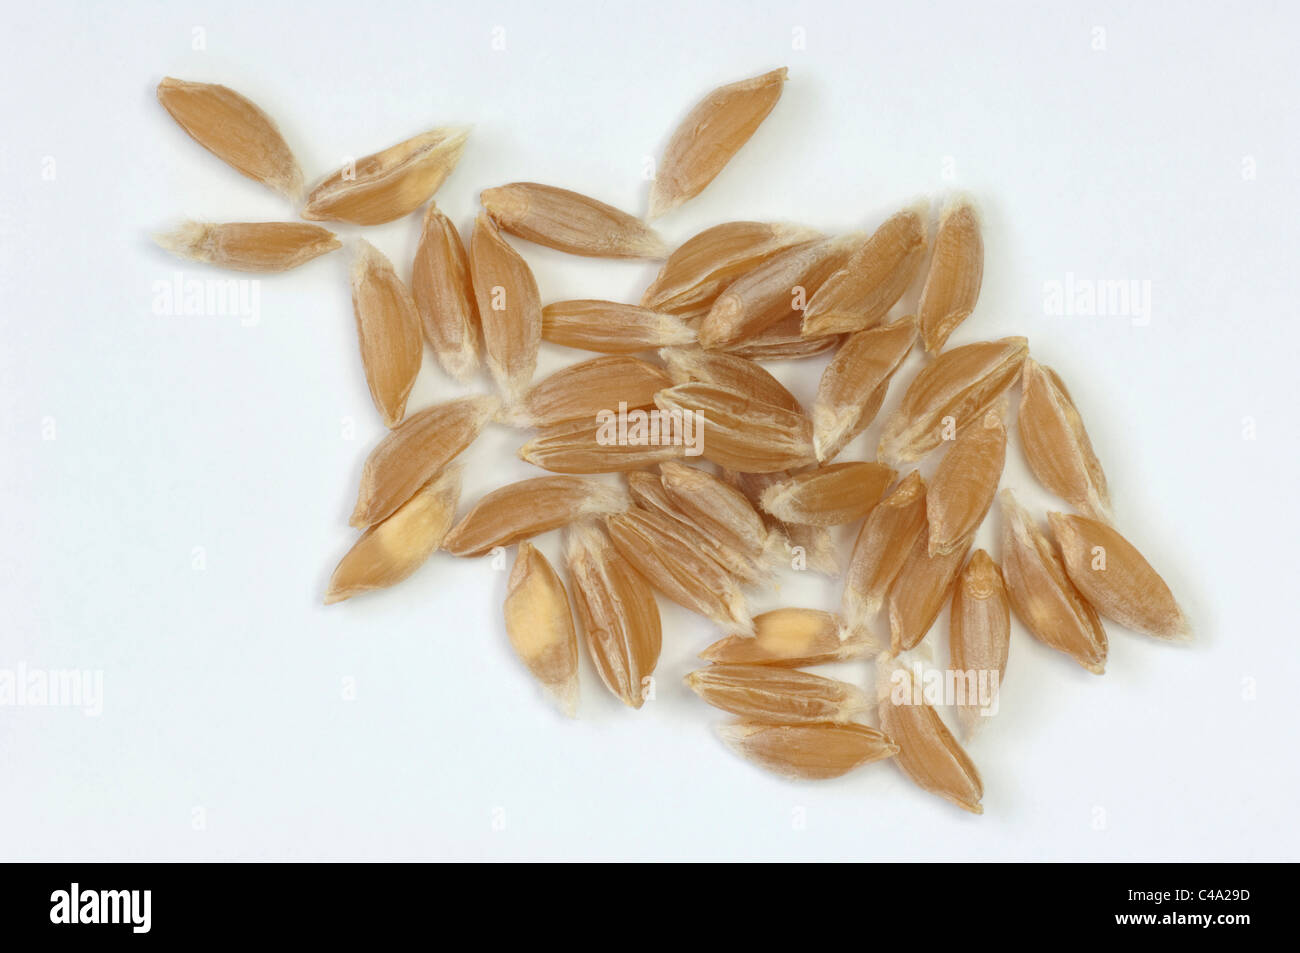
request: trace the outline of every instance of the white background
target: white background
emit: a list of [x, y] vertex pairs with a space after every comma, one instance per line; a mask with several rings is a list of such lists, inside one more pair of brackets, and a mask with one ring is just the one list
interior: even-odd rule
[[[0, 707], [0, 857], [22, 859], [382, 858], [727, 859], [1296, 859], [1296, 328], [1297, 178], [1295, 10], [1282, 4], [1047, 4], [661, 3], [147, 4], [7, 5], [0, 163], [2, 461], [0, 465], [0, 668], [91, 668], [105, 673], [102, 717], [66, 708]], [[153, 313], [154, 283], [224, 274], [168, 258], [148, 235], [181, 219], [252, 220], [291, 216], [277, 195], [239, 176], [187, 138], [153, 99], [163, 75], [230, 84], [277, 118], [310, 179], [434, 125], [473, 122], [469, 148], [436, 199], [466, 229], [481, 188], [523, 178], [575, 188], [640, 214], [649, 189], [642, 172], [687, 109], [711, 87], [782, 65], [791, 70], [785, 95], [761, 131], [702, 196], [660, 223], [672, 243], [731, 218], [794, 220], [829, 230], [869, 229], [915, 197], [969, 189], [983, 207], [987, 255], [982, 301], [953, 344], [1017, 333], [1070, 384], [1110, 478], [1119, 526], [1162, 571], [1195, 621], [1198, 642], [1179, 649], [1112, 627], [1109, 673], [1098, 679], [1015, 631], [1001, 714], [969, 747], [984, 776], [986, 815], [974, 818], [917, 789], [887, 762], [823, 784], [784, 783], [729, 755], [712, 730], [723, 719], [680, 685], [694, 655], [719, 633], [666, 602], [658, 698], [638, 713], [622, 709], [584, 664], [581, 720], [556, 716], [508, 650], [500, 618], [506, 572], [439, 554], [399, 589], [325, 609], [320, 603], [330, 571], [355, 537], [347, 523], [363, 458], [383, 433], [361, 374], [342, 252], [260, 282], [260, 320]], [[520, 242], [547, 301], [573, 297], [638, 298], [653, 265], [583, 261]], [[1152, 321], [1044, 314], [1044, 284], [1076, 278], [1151, 281]], [[525, 435], [494, 427], [467, 454], [466, 500], [530, 472], [513, 454]], [[790, 572], [754, 606], [837, 605], [837, 583]], [[417, 217], [366, 232], [407, 271], [417, 234]], [[428, 357], [410, 404], [416, 409], [459, 393]], [[1016, 448], [1005, 481], [1038, 510], [1057, 504], [1034, 488]], [[773, 367], [809, 401], [822, 361]], [[542, 371], [588, 355], [547, 347]], [[933, 659], [946, 660], [946, 620], [939, 620]], [[834, 673], [867, 686], [869, 666]], [[874, 428], [848, 455], [868, 455]]]

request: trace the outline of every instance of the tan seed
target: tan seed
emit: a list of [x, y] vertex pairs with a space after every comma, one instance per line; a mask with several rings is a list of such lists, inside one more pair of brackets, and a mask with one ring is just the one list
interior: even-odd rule
[[403, 418], [408, 397], [420, 368], [423, 355], [419, 316], [410, 292], [398, 276], [387, 258], [365, 240], [359, 240], [351, 274], [353, 306], [363, 366], [373, 401], [387, 427], [395, 427]]
[[1026, 338], [1009, 337], [996, 341], [971, 344], [942, 353], [913, 379], [899, 407], [886, 421], [879, 445], [878, 458], [895, 466], [916, 461], [988, 411], [1000, 395], [1015, 383], [1028, 352]]
[[459, 467], [452, 466], [445, 469], [387, 518], [367, 529], [340, 562], [332, 575], [325, 600], [326, 604], [336, 603], [363, 592], [392, 586], [410, 576], [439, 547], [453, 521], [461, 484]]
[[533, 274], [524, 260], [501, 236], [495, 224], [486, 215], [480, 215], [476, 222], [471, 241], [471, 271], [483, 332], [488, 368], [509, 404], [517, 401], [528, 386], [535, 370], [541, 340], [542, 320], [539, 292]]
[[676, 417], [680, 412], [682, 421], [692, 420], [702, 427], [702, 451], [705, 458], [724, 467], [743, 472], [768, 472], [807, 465], [814, 461], [811, 423], [805, 416], [725, 388], [703, 383], [686, 383], [661, 391], [655, 397], [657, 408]]
[[275, 123], [258, 107], [248, 99], [225, 86], [190, 82], [166, 77], [157, 86], [157, 99], [174, 119], [194, 140], [247, 177], [266, 185], [295, 202], [299, 199], [303, 186], [302, 174], [297, 162]]
[[480, 321], [471, 281], [469, 259], [457, 228], [431, 201], [426, 209], [412, 272], [412, 290], [425, 338], [443, 368], [450, 376], [463, 383], [468, 382], [480, 365]]
[[409, 214], [429, 200], [456, 166], [468, 136], [468, 129], [448, 127], [432, 130], [351, 163], [323, 180], [312, 189], [301, 215], [308, 220], [341, 221], [359, 225], [383, 224]]
[[997, 565], [984, 549], [974, 552], [959, 578], [954, 591], [950, 617], [950, 666], [955, 672], [966, 673], [964, 685], [968, 701], [957, 706], [959, 720], [968, 739], [983, 724], [994, 709], [983, 707], [976, 692], [982, 676], [996, 693], [1000, 690], [1007, 663], [1010, 633], [1010, 608], [1003, 580]]
[[485, 210], [502, 230], [536, 243], [575, 255], [594, 257], [663, 259], [667, 254], [667, 248], [656, 232], [635, 217], [580, 193], [535, 183], [521, 182], [484, 190], [480, 197]]
[[891, 650], [894, 654], [914, 648], [925, 638], [942, 608], [948, 601], [970, 546], [969, 537], [947, 554], [930, 556], [928, 550], [928, 535], [924, 530], [916, 536], [912, 549], [903, 562], [890, 588], [888, 599]]
[[649, 219], [655, 219], [699, 194], [716, 177], [735, 154], [751, 137], [779, 100], [788, 71], [781, 69], [714, 89], [688, 113], [671, 138], [660, 163], [650, 196]]
[[654, 596], [649, 586], [618, 553], [598, 526], [591, 523], [578, 523], [568, 529], [566, 543], [567, 564], [575, 608], [583, 627], [583, 636], [590, 656], [603, 682], [612, 693], [630, 707], [641, 708], [660, 654], [662, 638], [660, 619]]
[[683, 455], [685, 447], [695, 438], [693, 424], [691, 433], [674, 432], [681, 438], [674, 444], [670, 439], [660, 444], [650, 443], [648, 423], [644, 430], [637, 425], [647, 413], [633, 408], [626, 415], [630, 428], [636, 431], [636, 441], [619, 441], [617, 416], [596, 420], [570, 420], [539, 428], [536, 436], [517, 450], [519, 458], [549, 471], [570, 474], [593, 474], [643, 469]]
[[781, 608], [754, 616], [754, 635], [732, 634], [714, 643], [699, 654], [702, 659], [716, 663], [797, 667], [850, 660], [874, 654], [875, 648], [865, 639], [849, 636], [838, 616], [821, 610], [801, 608]]
[[916, 318], [909, 316], [887, 326], [860, 331], [845, 338], [822, 375], [813, 411], [814, 441], [818, 459], [823, 462], [829, 462], [872, 423], [886, 396], [890, 380], [911, 350], [917, 334]]
[[1019, 431], [1026, 458], [1035, 476], [1043, 486], [1089, 516], [1109, 522], [1110, 504], [1106, 479], [1078, 412], [1066, 388], [1055, 372], [1027, 358], [1022, 379], [1023, 388], [1019, 412]]
[[636, 306], [601, 300], [573, 300], [549, 304], [542, 311], [542, 337], [547, 341], [569, 347], [611, 354], [630, 354], [659, 348], [689, 345], [695, 341], [697, 334], [677, 317]]
[[863, 242], [863, 236], [854, 234], [835, 238], [823, 239], [792, 247], [738, 278], [722, 292], [700, 324], [698, 331], [701, 345], [708, 348], [728, 348], [749, 343], [764, 330], [798, 312], [832, 274], [845, 264], [853, 250]]
[[672, 378], [663, 369], [631, 356], [611, 355], [568, 366], [540, 381], [530, 389], [523, 401], [519, 423], [525, 426], [545, 426], [571, 420], [593, 421], [602, 410], [617, 412], [621, 404], [633, 409], [653, 407], [655, 393], [672, 385]]
[[921, 266], [926, 245], [925, 207], [923, 203], [889, 218], [865, 243], [858, 248], [839, 270], [829, 277], [809, 302], [802, 318], [802, 331], [805, 336], [816, 337], [848, 332], [856, 332], [876, 327], [912, 284]]
[[626, 475], [630, 497], [642, 507], [666, 517], [688, 545], [711, 558], [744, 584], [765, 581], [770, 575], [769, 568], [761, 562], [762, 550], [755, 554], [733, 544], [734, 537], [713, 533], [680, 507], [668, 493], [662, 481], [650, 472], [630, 472]]
[[785, 724], [808, 724], [826, 722], [847, 722], [871, 707], [871, 699], [862, 691], [847, 683], [797, 670], [771, 666], [717, 664], [688, 674], [686, 684], [708, 704], [748, 719]]
[[782, 251], [822, 237], [814, 230], [798, 226], [742, 221], [712, 227], [696, 235], [672, 252], [656, 278], [643, 294], [641, 305], [646, 308], [687, 318], [704, 317], [723, 290], [736, 280]]
[[999, 406], [985, 414], [982, 420], [962, 430], [939, 464], [930, 482], [926, 500], [930, 555], [948, 554], [964, 543], [978, 528], [992, 504], [1004, 468], [1006, 445], [1006, 431], [1002, 420], [1003, 408]]
[[745, 597], [729, 571], [701, 549], [688, 531], [663, 513], [638, 506], [606, 517], [605, 523], [616, 549], [653, 587], [669, 599], [725, 628], [751, 629], [752, 621]]
[[970, 315], [976, 304], [982, 283], [983, 263], [983, 245], [978, 215], [968, 200], [960, 199], [950, 205], [942, 214], [935, 240], [934, 252], [918, 308], [923, 342], [927, 352], [936, 353], [942, 349], [952, 331]]
[[761, 500], [764, 509], [784, 522], [829, 526], [853, 522], [863, 517], [878, 503], [896, 475], [893, 470], [873, 462], [847, 462], [827, 466], [797, 474], [771, 486], [764, 491]]
[[886, 659], [881, 665], [882, 677], [886, 680], [879, 703], [880, 726], [898, 745], [896, 764], [919, 787], [975, 814], [982, 814], [982, 781], [974, 764], [953, 736], [935, 710], [920, 697], [910, 672]]
[[448, 535], [444, 547], [457, 557], [483, 556], [493, 550], [570, 524], [580, 519], [595, 517], [625, 509], [629, 501], [621, 488], [578, 477], [566, 476], [546, 476], [512, 483], [486, 494]]
[[1191, 638], [1190, 623], [1165, 581], [1130, 542], [1107, 524], [1084, 516], [1048, 513], [1049, 523], [1070, 580], [1100, 615], [1135, 630], [1168, 640], [1186, 641]]
[[559, 576], [544, 555], [526, 541], [520, 543], [508, 583], [504, 609], [506, 629], [514, 650], [546, 692], [568, 716], [575, 716], [578, 699], [578, 641], [567, 592]]
[[471, 397], [433, 406], [409, 416], [377, 445], [365, 461], [356, 506], [349, 522], [356, 528], [368, 527], [389, 516], [472, 442], [499, 409], [499, 401], [491, 397]]
[[791, 779], [812, 780], [836, 778], [863, 764], [894, 756], [898, 749], [888, 736], [874, 728], [855, 724], [783, 725], [743, 722], [722, 727], [720, 733], [725, 743], [743, 757], [778, 775]]
[[727, 352], [694, 348], [671, 348], [661, 350], [660, 354], [674, 383], [700, 382], [718, 385], [750, 396], [802, 415], [803, 409], [798, 400], [776, 378], [754, 361]]
[[770, 533], [761, 515], [741, 491], [708, 472], [676, 461], [660, 463], [661, 484], [667, 495], [681, 513], [718, 547], [738, 552], [755, 562], [763, 558], [771, 542]]
[[1051, 544], [1029, 515], [1016, 501], [1010, 490], [1003, 490], [999, 496], [1002, 520], [1002, 571], [1009, 598], [1016, 615], [1032, 635], [1047, 645], [1068, 655], [1093, 674], [1103, 674], [1108, 648], [1107, 637], [1095, 611], [1078, 591], [1068, 577], [1064, 566]]
[[801, 316], [799, 312], [794, 312], [746, 341], [725, 347], [727, 352], [755, 361], [797, 360], [815, 356], [835, 349], [843, 340], [843, 336], [831, 336], [815, 338], [804, 337], [800, 330]]
[[924, 482], [917, 471], [912, 471], [899, 484], [867, 517], [856, 538], [845, 582], [842, 613], [851, 631], [866, 631], [869, 620], [884, 604], [890, 589], [908, 557], [926, 529]]
[[298, 223], [273, 222], [237, 223], [203, 223], [188, 221], [171, 232], [155, 235], [155, 241], [159, 246], [179, 257], [239, 271], [265, 273], [281, 272], [294, 268], [340, 247], [340, 242], [334, 234], [321, 227]]
[[[778, 539], [769, 549], [774, 559], [784, 561], [797, 570], [810, 569], [832, 577], [838, 575], [839, 567], [835, 543], [828, 528], [816, 526], [785, 523], [766, 513], [761, 513], [765, 522], [777, 535]], [[787, 471], [782, 470], [761, 474], [755, 474], [724, 470], [723, 479], [741, 492], [756, 509], [760, 508], [759, 502], [764, 489], [792, 475]]]

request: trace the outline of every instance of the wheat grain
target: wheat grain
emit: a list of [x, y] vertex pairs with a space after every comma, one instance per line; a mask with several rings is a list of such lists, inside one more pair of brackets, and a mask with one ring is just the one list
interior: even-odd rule
[[979, 528], [995, 497], [1005, 462], [1006, 433], [1002, 418], [1003, 407], [999, 406], [985, 414], [982, 420], [962, 430], [941, 461], [930, 481], [926, 499], [926, 510], [929, 527], [929, 551], [932, 556], [950, 553], [964, 542]]
[[780, 608], [753, 617], [754, 635], [731, 634], [707, 647], [699, 656], [707, 661], [717, 663], [795, 667], [851, 660], [875, 654], [876, 647], [866, 639], [850, 634], [836, 615], [825, 611], [805, 608]]
[[793, 669], [761, 665], [716, 664], [689, 674], [685, 683], [708, 704], [747, 719], [783, 724], [808, 724], [830, 722], [847, 722], [871, 707], [871, 700], [865, 693], [848, 683]]
[[867, 631], [869, 619], [883, 606], [893, 582], [926, 527], [924, 483], [918, 471], [912, 471], [899, 484], [866, 518], [856, 538], [845, 580], [842, 611], [846, 623], [853, 632]]
[[918, 308], [922, 337], [926, 351], [932, 353], [939, 352], [954, 329], [970, 315], [976, 304], [982, 283], [983, 263], [983, 247], [979, 218], [974, 208], [967, 200], [959, 199], [951, 204], [942, 215], [935, 240], [934, 252]]
[[814, 443], [819, 462], [829, 462], [853, 439], [865, 430], [875, 418], [886, 396], [891, 379], [911, 350], [917, 335], [916, 318], [908, 316], [887, 326], [860, 331], [846, 337], [822, 375], [813, 409]]
[[787, 75], [785, 67], [771, 72], [714, 89], [687, 114], [670, 139], [658, 169], [649, 200], [649, 218], [654, 219], [672, 210], [697, 195], [712, 182], [734, 155], [749, 139], [774, 107], [781, 94]]
[[859, 331], [876, 327], [912, 284], [923, 260], [926, 243], [926, 231], [922, 205], [899, 213], [889, 219], [851, 255], [841, 268], [828, 278], [809, 301], [802, 317], [802, 332], [807, 338]]
[[479, 215], [471, 239], [471, 272], [483, 333], [488, 368], [507, 402], [512, 404], [520, 398], [530, 382], [536, 367], [542, 332], [542, 317], [539, 293], [535, 279], [527, 264], [500, 234], [495, 224], [486, 215]]
[[203, 223], [188, 221], [171, 232], [154, 235], [155, 242], [164, 249], [181, 258], [245, 272], [270, 273], [281, 272], [294, 268], [340, 247], [340, 242], [334, 234], [321, 227], [298, 223], [273, 222], [233, 223]]
[[514, 650], [546, 692], [568, 716], [575, 716], [578, 699], [578, 641], [569, 599], [563, 583], [549, 561], [527, 541], [520, 543], [508, 582], [504, 608], [506, 630]]
[[409, 214], [429, 200], [454, 169], [463, 151], [469, 129], [446, 127], [432, 130], [351, 163], [323, 180], [313, 188], [301, 213], [308, 220], [340, 221], [360, 225], [383, 224]]
[[502, 230], [536, 243], [575, 255], [592, 257], [661, 259], [667, 256], [667, 248], [657, 233], [635, 217], [580, 193], [535, 183], [520, 182], [485, 190], [480, 195], [483, 207]]
[[695, 341], [697, 334], [677, 317], [636, 306], [601, 300], [586, 299], [559, 302], [548, 305], [542, 311], [542, 337], [547, 341], [569, 347], [611, 354], [631, 354], [664, 347], [688, 345]]
[[899, 750], [888, 736], [875, 728], [854, 724], [775, 725], [748, 721], [720, 727], [721, 738], [733, 751], [771, 772], [790, 779], [819, 780], [839, 777], [864, 764], [894, 756]]
[[[954, 589], [950, 617], [950, 668], [956, 673], [996, 674], [995, 692], [1000, 692], [1008, 656], [1010, 632], [1010, 608], [1002, 577], [997, 565], [984, 549], [974, 551], [962, 572]], [[957, 706], [959, 719], [968, 739], [992, 714], [974, 700]], [[967, 679], [968, 698], [972, 687]]]
[[411, 288], [425, 338], [444, 370], [458, 381], [466, 384], [480, 365], [480, 321], [470, 275], [469, 259], [457, 228], [431, 201], [426, 209], [412, 271]]
[[1106, 479], [1078, 412], [1062, 381], [1051, 369], [1027, 358], [1024, 368], [1018, 421], [1022, 446], [1031, 470], [1043, 486], [1089, 516], [1108, 522], [1110, 505]]
[[366, 241], [359, 240], [351, 274], [353, 306], [362, 362], [372, 399], [386, 426], [394, 427], [403, 419], [407, 399], [420, 368], [423, 354], [419, 315], [410, 293], [385, 256]]
[[175, 120], [195, 141], [247, 177], [267, 185], [296, 203], [300, 198], [303, 186], [302, 174], [297, 162], [275, 123], [258, 107], [248, 99], [225, 86], [190, 82], [167, 77], [160, 82], [156, 91], [158, 100]]
[[621, 488], [574, 476], [545, 476], [512, 483], [486, 494], [448, 534], [444, 546], [452, 554], [459, 557], [482, 556], [497, 548], [569, 525], [577, 520], [619, 511], [628, 506], [627, 496]]

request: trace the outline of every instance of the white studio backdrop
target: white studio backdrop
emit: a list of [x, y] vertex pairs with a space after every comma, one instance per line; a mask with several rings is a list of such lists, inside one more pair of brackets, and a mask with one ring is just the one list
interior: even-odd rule
[[[322, 3], [10, 5], [0, 49], [7, 66], [0, 145], [0, 426], [0, 671], [87, 669], [103, 679], [98, 713], [29, 704], [0, 705], [0, 857], [7, 859], [564, 859], [1107, 860], [1296, 859], [1295, 575], [1297, 154], [1294, 7], [1151, 4], [591, 3]], [[330, 571], [355, 537], [347, 523], [363, 458], [383, 433], [360, 369], [343, 252], [261, 281], [240, 312], [192, 315], [157, 302], [173, 280], [237, 277], [167, 257], [148, 236], [179, 221], [284, 219], [281, 199], [232, 171], [185, 136], [153, 98], [163, 75], [231, 85], [275, 116], [310, 178], [437, 124], [473, 123], [467, 151], [436, 200], [466, 230], [483, 187], [524, 179], [573, 188], [641, 214], [649, 188], [643, 173], [685, 111], [711, 87], [785, 64], [791, 71], [783, 99], [758, 134], [702, 196], [658, 223], [670, 243], [731, 219], [792, 220], [832, 231], [871, 228], [915, 198], [968, 190], [983, 209], [987, 266], [980, 306], [952, 343], [1018, 334], [1069, 382], [1110, 480], [1118, 524], [1164, 574], [1194, 620], [1198, 641], [1181, 649], [1112, 627], [1109, 672], [1098, 679], [1015, 630], [1001, 713], [968, 748], [985, 778], [985, 816], [971, 817], [920, 791], [888, 763], [817, 785], [781, 782], [729, 754], [712, 730], [724, 719], [680, 684], [713, 627], [661, 600], [665, 638], [656, 699], [639, 712], [623, 710], [584, 662], [581, 719], [555, 715], [509, 650], [501, 620], [505, 569], [439, 554], [400, 588], [327, 608], [320, 604]], [[637, 300], [655, 266], [581, 260], [518, 241], [547, 301], [579, 296]], [[535, 472], [513, 455], [525, 435], [494, 426], [467, 453], [464, 501]], [[1053, 313], [1051, 290], [1100, 281], [1130, 281], [1140, 294], [1123, 315]], [[788, 572], [754, 607], [838, 605], [838, 582]], [[418, 216], [365, 232], [406, 273], [416, 244]], [[410, 408], [460, 394], [428, 355]], [[771, 366], [802, 400], [811, 400], [824, 359]], [[1005, 480], [1035, 509], [1060, 505], [1036, 488], [1014, 446]], [[588, 355], [545, 346], [539, 375]], [[871, 667], [844, 665], [832, 674], [869, 685]], [[846, 458], [868, 457], [878, 426], [851, 446]], [[996, 551], [992, 518], [976, 542]], [[934, 659], [946, 660], [943, 616]], [[557, 533], [540, 544], [556, 560]]]

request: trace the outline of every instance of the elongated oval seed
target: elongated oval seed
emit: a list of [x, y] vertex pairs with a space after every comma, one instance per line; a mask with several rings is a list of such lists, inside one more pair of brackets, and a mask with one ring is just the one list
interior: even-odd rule
[[839, 777], [864, 764], [894, 756], [899, 750], [887, 735], [877, 729], [856, 724], [776, 725], [758, 722], [743, 722], [721, 727], [719, 731], [724, 742], [739, 755], [780, 776], [802, 780], [818, 780]]
[[911, 285], [921, 265], [926, 247], [925, 203], [914, 206], [890, 218], [858, 248], [839, 270], [830, 276], [808, 303], [802, 318], [802, 333], [809, 337], [860, 331], [876, 327]]
[[1006, 434], [1000, 406], [983, 415], [983, 419], [959, 432], [952, 446], [944, 456], [931, 479], [926, 499], [926, 508], [929, 527], [929, 551], [931, 555], [947, 554], [962, 545], [978, 528], [990, 508], [997, 491], [1005, 462]]
[[526, 262], [501, 236], [495, 224], [486, 215], [479, 215], [470, 241], [472, 279], [482, 325], [488, 368], [509, 404], [521, 398], [535, 371], [542, 333], [542, 317], [539, 292], [533, 275]]
[[703, 317], [723, 290], [740, 277], [784, 250], [822, 237], [815, 230], [798, 226], [742, 221], [715, 226], [696, 235], [672, 252], [655, 279], [642, 295], [641, 306], [686, 318]]
[[917, 333], [916, 318], [908, 316], [887, 326], [860, 331], [847, 337], [823, 372], [813, 410], [814, 443], [818, 459], [823, 462], [830, 461], [852, 440], [871, 424], [883, 403], [892, 377], [912, 349]]
[[769, 567], [760, 562], [761, 551], [754, 555], [739, 546], [733, 545], [733, 538], [714, 533], [704, 527], [688, 512], [679, 507], [663, 486], [663, 482], [650, 472], [629, 472], [626, 477], [631, 498], [642, 507], [667, 518], [686, 544], [711, 558], [744, 585], [767, 580], [770, 575]]
[[308, 220], [341, 221], [359, 225], [374, 225], [389, 222], [408, 214], [429, 200], [456, 166], [468, 136], [468, 128], [445, 127], [432, 130], [351, 163], [323, 180], [312, 189], [301, 215]]
[[627, 494], [619, 487], [573, 476], [547, 476], [529, 479], [506, 485], [486, 494], [447, 536], [444, 547], [457, 557], [483, 556], [493, 550], [567, 525], [578, 520], [620, 511], [628, 506]]
[[928, 534], [923, 531], [917, 535], [912, 548], [903, 562], [890, 588], [888, 600], [891, 650], [894, 654], [914, 648], [925, 638], [942, 608], [947, 603], [970, 546], [969, 537], [949, 553], [931, 556], [928, 551]]
[[460, 467], [450, 466], [419, 490], [390, 516], [366, 530], [340, 562], [333, 573], [325, 599], [326, 604], [336, 603], [363, 592], [391, 586], [409, 577], [439, 547], [453, 521], [461, 484]]
[[1128, 540], [1107, 524], [1087, 517], [1049, 512], [1049, 523], [1069, 578], [1098, 613], [1129, 628], [1167, 640], [1186, 641], [1191, 637], [1190, 623], [1164, 580]]
[[359, 240], [351, 277], [353, 305], [362, 361], [373, 402], [389, 428], [395, 427], [403, 418], [407, 399], [419, 371], [423, 355], [419, 316], [410, 293], [385, 256], [366, 241]]
[[566, 557], [575, 606], [589, 654], [603, 682], [612, 693], [630, 707], [641, 708], [660, 654], [662, 639], [660, 619], [654, 596], [649, 586], [614, 548], [602, 531], [593, 523], [578, 523], [568, 529], [566, 543]]
[[522, 403], [520, 424], [526, 426], [545, 426], [571, 420], [593, 421], [601, 411], [618, 412], [620, 405], [630, 408], [653, 407], [655, 393], [672, 385], [672, 378], [663, 369], [631, 356], [611, 355], [568, 366], [540, 381], [529, 390]]
[[767, 488], [761, 498], [763, 509], [785, 522], [829, 526], [853, 522], [863, 517], [878, 503], [896, 475], [894, 470], [873, 462], [847, 462], [827, 466], [797, 474]]
[[1093, 674], [1103, 674], [1108, 648], [1107, 637], [1095, 611], [1078, 591], [1068, 577], [1064, 566], [1048, 540], [1008, 489], [999, 494], [1002, 523], [1002, 571], [1009, 598], [1016, 615], [1032, 635], [1050, 647], [1067, 654]]
[[787, 724], [805, 724], [825, 722], [848, 722], [857, 714], [870, 709], [872, 702], [866, 694], [851, 684], [797, 670], [770, 666], [717, 664], [691, 673], [686, 677], [686, 684], [708, 704], [748, 719]]
[[466, 398], [433, 406], [410, 416], [379, 443], [366, 460], [361, 479], [357, 502], [350, 521], [352, 526], [362, 528], [372, 525], [389, 516], [472, 442], [500, 408], [497, 398], [480, 396]]
[[899, 484], [866, 518], [855, 541], [844, 587], [842, 613], [850, 631], [866, 632], [869, 619], [883, 606], [895, 579], [926, 528], [924, 483], [918, 471], [912, 471]]
[[1106, 479], [1075, 405], [1060, 378], [1049, 368], [1027, 358], [1024, 367], [1018, 425], [1023, 448], [1031, 470], [1043, 486], [1089, 516], [1108, 522], [1110, 505]]
[[[657, 437], [652, 441], [650, 412], [632, 408], [621, 419], [617, 414], [599, 415], [597, 420], [570, 420], [539, 428], [536, 436], [517, 450], [519, 458], [549, 471], [570, 474], [593, 474], [642, 469], [682, 455], [699, 444], [701, 432], [694, 419], [687, 419], [684, 430], [671, 421], [655, 423]], [[626, 425], [620, 432], [620, 421]]]
[[982, 282], [983, 264], [983, 245], [978, 214], [967, 199], [958, 199], [943, 211], [936, 236], [934, 252], [918, 308], [923, 342], [927, 352], [936, 353], [940, 351], [953, 330], [971, 314], [977, 302]]
[[658, 348], [687, 345], [695, 341], [697, 333], [676, 317], [636, 306], [607, 301], [587, 299], [557, 302], [546, 306], [542, 313], [542, 337], [547, 341], [569, 347], [611, 354], [630, 354]]
[[203, 223], [187, 221], [173, 231], [156, 235], [155, 243], [178, 257], [239, 271], [263, 273], [284, 272], [340, 247], [340, 242], [334, 234], [321, 227], [299, 223], [274, 222], [234, 223]]
[[431, 201], [426, 209], [412, 272], [412, 292], [425, 338], [444, 370], [455, 379], [465, 384], [480, 365], [480, 321], [471, 281], [469, 260], [458, 230], [448, 217]]
[[669, 599], [725, 628], [751, 629], [752, 621], [745, 597], [731, 573], [696, 545], [689, 532], [664, 514], [642, 507], [636, 507], [606, 517], [605, 523], [616, 549], [653, 587]]
[[707, 348], [724, 348], [749, 342], [763, 331], [801, 309], [803, 303], [816, 293], [826, 279], [846, 262], [850, 254], [863, 240], [862, 236], [854, 234], [810, 242], [790, 248], [737, 279], [716, 300], [698, 328], [700, 344]]
[[[967, 693], [965, 702], [957, 705], [959, 720], [968, 739], [997, 709], [996, 703], [1007, 664], [1010, 634], [1010, 609], [1007, 595], [999, 568], [986, 551], [980, 548], [974, 552], [960, 576], [954, 591], [950, 617], [950, 668], [956, 672]], [[983, 698], [977, 693], [985, 685], [991, 694]]]
[[879, 708], [880, 726], [898, 745], [896, 764], [919, 787], [975, 814], [982, 814], [983, 787], [977, 768], [935, 711], [916, 690], [911, 673], [897, 664], [886, 661], [879, 668], [887, 682], [880, 694]]
[[184, 81], [166, 77], [157, 86], [157, 99], [173, 118], [195, 141], [247, 177], [266, 185], [295, 202], [299, 199], [303, 186], [302, 174], [296, 160], [275, 123], [258, 107], [248, 99], [225, 86]]
[[810, 338], [802, 336], [800, 329], [801, 315], [796, 310], [751, 338], [725, 347], [726, 352], [755, 361], [796, 360], [815, 356], [834, 349], [842, 342], [842, 336], [833, 336]]
[[879, 445], [878, 458], [892, 465], [914, 462], [938, 446], [948, 432], [954, 435], [971, 422], [979, 419], [1016, 380], [1028, 352], [1026, 338], [1009, 337], [996, 341], [971, 344], [942, 353], [913, 379], [899, 407], [886, 421]]
[[700, 193], [716, 177], [735, 154], [751, 137], [779, 100], [787, 74], [786, 67], [771, 72], [714, 89], [687, 114], [672, 136], [659, 165], [650, 196], [649, 218], [654, 219], [672, 210]]
[[797, 413], [803, 414], [803, 409], [798, 400], [776, 378], [754, 361], [727, 352], [697, 348], [668, 348], [660, 351], [660, 357], [664, 360], [673, 383], [703, 382], [725, 387]]
[[740, 552], [753, 561], [762, 558], [770, 544], [770, 534], [762, 516], [741, 491], [708, 472], [676, 461], [667, 461], [660, 464], [661, 483], [667, 495], [680, 511], [696, 525], [716, 545]]
[[731, 634], [712, 644], [699, 654], [701, 658], [716, 663], [797, 667], [849, 660], [874, 655], [877, 648], [865, 639], [849, 636], [838, 616], [821, 610], [802, 608], [781, 608], [754, 616], [754, 635]]
[[575, 716], [578, 699], [578, 641], [572, 612], [564, 584], [545, 556], [525, 540], [520, 543], [508, 583], [504, 609], [506, 630], [514, 650], [546, 692], [568, 716]]
[[657, 259], [667, 257], [667, 248], [656, 232], [636, 217], [580, 193], [532, 182], [519, 182], [484, 190], [480, 196], [484, 209], [502, 230], [536, 243], [572, 254], [591, 257]]
[[655, 398], [657, 407], [688, 426], [702, 428], [700, 445], [704, 457], [724, 467], [743, 472], [769, 472], [809, 465], [813, 460], [811, 424], [805, 416], [715, 385], [700, 383], [686, 383], [661, 391]]

